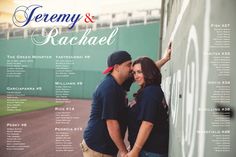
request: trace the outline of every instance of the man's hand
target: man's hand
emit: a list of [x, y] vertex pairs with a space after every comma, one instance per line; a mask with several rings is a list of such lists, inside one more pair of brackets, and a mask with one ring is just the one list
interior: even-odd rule
[[123, 139], [121, 135], [120, 128], [119, 124], [117, 120], [106, 120], [107, 128], [110, 136], [113, 141], [119, 150], [121, 155], [121, 157], [122, 157], [126, 154], [128, 153], [128, 152], [124, 143]]

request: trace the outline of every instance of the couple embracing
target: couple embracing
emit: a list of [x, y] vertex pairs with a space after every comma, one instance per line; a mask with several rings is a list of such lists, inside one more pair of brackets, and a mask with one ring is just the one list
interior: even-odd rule
[[[130, 54], [125, 51], [118, 51], [113, 53], [108, 57], [107, 62], [108, 68], [102, 73], [107, 74], [103, 81], [98, 86], [93, 94], [93, 98], [89, 120], [83, 136], [83, 140], [80, 146], [81, 146], [84, 157], [113, 157], [117, 156], [118, 150], [121, 157], [168, 157], [169, 126], [168, 119], [168, 107], [165, 100], [164, 94], [161, 88], [161, 76], [160, 69], [164, 64], [170, 60], [171, 50], [169, 47], [163, 57], [163, 58], [155, 62], [147, 57], [140, 57], [132, 63]], [[134, 94], [134, 100], [130, 103], [128, 103], [127, 94], [131, 85], [135, 81], [140, 86], [139, 90]], [[130, 146], [130, 150], [128, 150], [124, 142], [125, 134], [128, 129], [128, 139]]]

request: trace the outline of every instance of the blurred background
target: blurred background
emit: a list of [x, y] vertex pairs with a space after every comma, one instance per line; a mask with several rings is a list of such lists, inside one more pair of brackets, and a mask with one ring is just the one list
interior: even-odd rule
[[[63, 79], [66, 81], [78, 81], [83, 82], [83, 86], [77, 87], [72, 87], [69, 98], [91, 98], [92, 92], [103, 76], [101, 73], [106, 66], [106, 59], [109, 54], [117, 50], [125, 50], [131, 53], [133, 60], [139, 56], [148, 56], [155, 60], [159, 57], [158, 52], [159, 48], [160, 28], [161, 1], [153, 0], [147, 2], [130, 0], [112, 1], [106, 0], [98, 2], [93, 0], [85, 1], [79, 1], [67, 0], [65, 6], [65, 1], [57, 1], [56, 5], [54, 1], [34, 1], [8, 0], [1, 0], [0, 11], [0, 35], [1, 59], [0, 67], [2, 72], [6, 72], [6, 54], [17, 55], [51, 55], [54, 59], [44, 60], [36, 60], [25, 68], [25, 72], [20, 77], [12, 79], [2, 77], [1, 79], [3, 86], [0, 87], [0, 93], [4, 94], [6, 85], [23, 86], [33, 85], [40, 86], [44, 88], [43, 92], [27, 93], [32, 96], [44, 96], [55, 97], [54, 82], [58, 79], [54, 77], [55, 69], [55, 55], [77, 55], [90, 57], [87, 59], [74, 62], [70, 68], [75, 74]], [[95, 23], [87, 24], [80, 20], [72, 30], [68, 29], [68, 24], [61, 22], [62, 23], [30, 22], [26, 27], [20, 28], [15, 26], [12, 22], [12, 16], [16, 7], [21, 5], [28, 6], [32, 4], [39, 4], [44, 7], [36, 13], [46, 13], [50, 14], [57, 13], [81, 13], [82, 15], [88, 12], [95, 17]], [[87, 29], [91, 28], [93, 30], [89, 36], [98, 36], [96, 37], [108, 36], [114, 28], [119, 27], [119, 31], [115, 38], [115, 43], [110, 46], [81, 46], [77, 45], [55, 46], [48, 44], [41, 46], [34, 45], [31, 41], [31, 34], [34, 32], [35, 37], [47, 34], [55, 25], [59, 29], [60, 34], [58, 38], [65, 36], [69, 37], [76, 36], [81, 37]], [[24, 14], [18, 14], [19, 18], [24, 19]]]

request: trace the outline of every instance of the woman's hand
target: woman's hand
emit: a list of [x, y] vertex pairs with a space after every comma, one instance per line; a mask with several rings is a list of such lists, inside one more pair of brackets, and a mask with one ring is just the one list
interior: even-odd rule
[[163, 58], [166, 62], [170, 60], [171, 58], [172, 47], [172, 43], [170, 42], [166, 51], [165, 54], [164, 53], [162, 60]]
[[138, 157], [139, 156], [139, 152], [137, 151], [132, 150], [125, 156], [128, 157]]
[[121, 152], [120, 155], [122, 157], [127, 157], [127, 152]]
[[170, 42], [167, 49], [166, 50], [166, 51], [163, 56], [160, 60], [156, 61], [156, 65], [160, 70], [161, 68], [161, 67], [171, 59], [172, 47], [171, 45], [173, 44]]

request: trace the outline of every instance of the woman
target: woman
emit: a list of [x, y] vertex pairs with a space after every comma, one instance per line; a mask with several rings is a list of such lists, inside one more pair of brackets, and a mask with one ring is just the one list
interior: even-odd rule
[[160, 85], [161, 83], [161, 75], [160, 71], [156, 65], [154, 61], [146, 57], [142, 57], [133, 62], [133, 72], [134, 78], [136, 82], [140, 87], [140, 88], [135, 95], [134, 93], [135, 101], [134, 105], [131, 105], [129, 111], [129, 116], [128, 127], [129, 137], [128, 137], [131, 147], [131, 151], [126, 155], [129, 157], [168, 157], [169, 126], [168, 119], [168, 107], [166, 104], [163, 92]]

